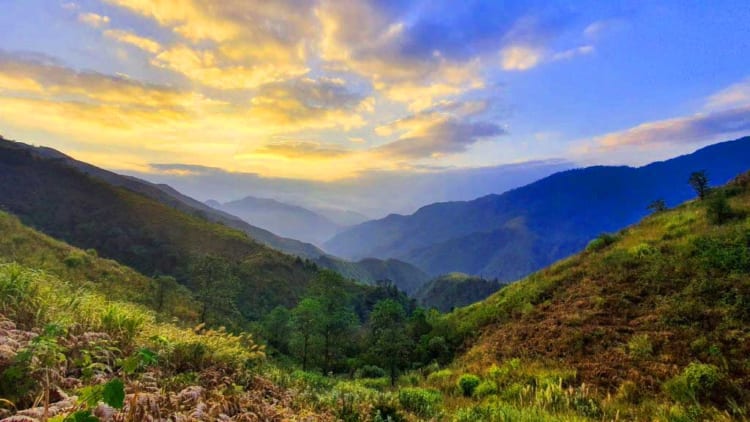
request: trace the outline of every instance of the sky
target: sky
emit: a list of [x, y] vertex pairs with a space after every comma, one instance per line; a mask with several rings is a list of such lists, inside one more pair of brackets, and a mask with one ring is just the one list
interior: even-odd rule
[[[537, 172], [539, 163], [602, 164], [641, 164], [689, 152], [701, 146], [750, 133], [750, 8], [745, 0], [603, 1], [277, 0], [2, 0], [0, 47], [0, 132], [5, 138], [54, 147], [78, 159], [110, 169], [176, 183], [203, 175], [206, 168], [232, 175], [307, 186], [367, 184], [371, 179], [407, 181], [530, 165]], [[190, 192], [206, 200], [211, 191]]]

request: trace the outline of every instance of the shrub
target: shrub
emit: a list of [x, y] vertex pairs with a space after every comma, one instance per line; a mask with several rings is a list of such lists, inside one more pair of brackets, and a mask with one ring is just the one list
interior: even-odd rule
[[687, 403], [695, 402], [710, 396], [715, 386], [722, 380], [723, 376], [716, 366], [707, 364], [693, 362], [686, 367], [681, 374], [667, 381], [664, 385], [664, 389], [672, 399], [678, 402]]
[[77, 268], [84, 265], [87, 261], [87, 257], [85, 254], [78, 251], [74, 251], [64, 258], [63, 261], [68, 268]]
[[723, 192], [717, 192], [709, 199], [707, 206], [707, 217], [712, 224], [720, 225], [732, 219], [735, 215], [728, 202], [726, 196]]
[[457, 384], [459, 390], [464, 396], [468, 397], [472, 396], [475, 390], [480, 384], [480, 378], [475, 375], [471, 374], [464, 374], [458, 379]]
[[488, 396], [497, 394], [498, 390], [497, 384], [494, 381], [486, 380], [480, 383], [476, 388], [474, 392], [474, 396], [480, 398], [486, 397]]
[[391, 385], [390, 380], [387, 376], [382, 378], [366, 378], [359, 381], [359, 384], [367, 388], [378, 391], [386, 391]]
[[386, 376], [386, 372], [381, 368], [377, 366], [373, 365], [366, 365], [362, 367], [357, 371], [357, 376], [360, 378], [381, 378]]
[[428, 375], [427, 380], [428, 384], [440, 388], [450, 387], [450, 380], [453, 376], [453, 372], [448, 369], [444, 369], [432, 373]]
[[647, 334], [640, 334], [634, 336], [629, 340], [627, 345], [629, 354], [631, 358], [638, 359], [643, 359], [647, 358], [651, 356], [653, 352], [653, 347], [649, 338]]
[[607, 233], [603, 233], [596, 238], [589, 242], [586, 248], [587, 251], [597, 251], [601, 250], [617, 241], [617, 236], [612, 234]]
[[442, 396], [438, 391], [431, 389], [427, 389], [412, 387], [404, 388], [399, 391], [399, 402], [404, 409], [417, 415], [422, 417], [429, 418], [438, 414], [442, 400]]
[[653, 255], [657, 253], [657, 250], [652, 246], [646, 243], [640, 243], [630, 249], [631, 254], [639, 258], [645, 258]]

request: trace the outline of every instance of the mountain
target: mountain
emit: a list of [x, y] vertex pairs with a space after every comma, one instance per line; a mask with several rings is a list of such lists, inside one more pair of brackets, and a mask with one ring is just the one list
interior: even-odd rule
[[339, 234], [324, 245], [327, 251], [346, 258], [357, 259], [364, 257], [393, 258], [411, 263], [433, 275], [443, 274], [455, 271], [508, 281], [516, 280], [542, 267], [582, 249], [590, 239], [602, 232], [615, 231], [642, 218], [651, 202], [662, 197], [671, 206], [692, 197], [693, 192], [687, 182], [690, 172], [705, 169], [713, 183], [720, 184], [750, 167], [750, 136], [738, 140], [712, 145], [687, 155], [637, 168], [599, 166], [560, 172], [531, 184], [499, 195], [489, 195], [472, 201], [439, 203], [426, 206], [409, 216], [395, 215], [355, 226]]
[[342, 227], [351, 226], [365, 222], [372, 219], [356, 211], [335, 208], [316, 206], [310, 206], [308, 209], [326, 218], [335, 224]]
[[391, 281], [401, 290], [410, 295], [427, 282], [430, 278], [426, 273], [412, 265], [405, 262], [393, 259], [382, 260], [378, 259], [368, 258], [355, 262], [349, 262], [329, 256], [322, 256], [317, 259], [312, 261], [322, 267], [333, 270], [348, 278], [371, 284], [380, 281]]
[[[253, 240], [244, 232], [220, 223], [210, 221], [199, 211], [186, 205], [186, 200], [168, 195], [165, 191], [129, 178], [119, 178], [114, 174], [79, 163], [71, 165], [69, 159], [60, 157], [46, 149], [41, 150], [19, 143], [0, 140], [0, 208], [17, 215], [24, 223], [50, 236], [84, 249], [92, 249], [102, 256], [116, 260], [147, 275], [169, 275], [196, 291], [204, 292], [204, 312], [211, 311], [216, 322], [242, 321], [256, 318], [277, 305], [293, 305], [319, 271], [314, 264], [279, 252]], [[222, 286], [207, 287], [220, 281]], [[82, 172], [81, 165], [91, 171]], [[153, 198], [164, 196], [163, 202]], [[109, 183], [106, 179], [115, 180], [117, 184]]]
[[[316, 258], [325, 252], [310, 244], [287, 238], [280, 237], [269, 231], [249, 224], [240, 218], [218, 210], [185, 195], [165, 184], [156, 184], [134, 177], [120, 175], [74, 159], [56, 150], [45, 147], [32, 148], [16, 142], [16, 148], [27, 148], [41, 158], [57, 161], [114, 186], [126, 188], [131, 191], [139, 193], [171, 207], [190, 214], [199, 216], [213, 222], [217, 222], [242, 231], [261, 243], [283, 252], [305, 258]], [[6, 147], [10, 141], [0, 140]]]
[[417, 290], [414, 296], [420, 306], [427, 308], [434, 308], [442, 312], [447, 312], [451, 311], [455, 308], [469, 305], [482, 300], [499, 290], [502, 286], [499, 282], [482, 279], [482, 278], [460, 273], [451, 273], [431, 280]]
[[[600, 396], [591, 400], [592, 407], [570, 406], [599, 421], [605, 405], [622, 420], [741, 420], [750, 398], [750, 254], [750, 173], [746, 173], [705, 200], [694, 200], [667, 211], [658, 212], [616, 234], [597, 238], [582, 252], [504, 288], [486, 300], [456, 311], [448, 317], [466, 341], [467, 349], [454, 364], [455, 368], [498, 368], [487, 372], [502, 392], [506, 388], [519, 390], [511, 385], [532, 373], [559, 373], [563, 389], [583, 384]], [[722, 410], [704, 414], [712, 405]], [[673, 416], [662, 419], [658, 414]], [[653, 408], [655, 402], [665, 403]]]
[[242, 199], [217, 205], [215, 201], [210, 206], [241, 218], [252, 225], [260, 227], [282, 236], [297, 239], [315, 244], [321, 244], [340, 231], [343, 227], [319, 214], [304, 208], [279, 202], [273, 199], [259, 198], [249, 196]]
[[[368, 282], [388, 278], [399, 286], [408, 286], [424, 282], [428, 278], [410, 264], [393, 261], [375, 261], [380, 264], [361, 266], [330, 256], [311, 244], [278, 236], [268, 231], [249, 224], [238, 217], [217, 209], [184, 195], [167, 185], [155, 184], [136, 178], [117, 174], [74, 159], [54, 149], [43, 147], [34, 147], [21, 143], [0, 139], [0, 194], [5, 195], [0, 200], [0, 206], [22, 217], [24, 221], [36, 227], [43, 219], [48, 226], [42, 231], [49, 232], [52, 236], [80, 246], [74, 239], [70, 225], [91, 224], [96, 226], [95, 222], [81, 223], [98, 206], [110, 209], [125, 199], [121, 198], [110, 204], [96, 196], [98, 191], [106, 191], [110, 195], [117, 191], [130, 192], [129, 198], [143, 197], [149, 205], [161, 205], [165, 215], [158, 215], [158, 220], [173, 214], [183, 218], [182, 212], [199, 221], [217, 223], [224, 232], [228, 228], [239, 230], [248, 235], [250, 239], [273, 249], [309, 260], [327, 269], [346, 268], [348, 277]], [[171, 274], [173, 268], [168, 271], [150, 264], [134, 264], [135, 257], [131, 256], [125, 263], [149, 274], [155, 271]], [[138, 249], [137, 245], [129, 245], [147, 259], [152, 260], [157, 258], [147, 252], [150, 247], [158, 248], [160, 240], [149, 239], [147, 235], [142, 241], [150, 244], [146, 249]], [[98, 242], [103, 236], [95, 231], [85, 241], [86, 245]], [[71, 209], [51, 211], [55, 206], [50, 200], [58, 201]], [[61, 227], [57, 226], [57, 218], [72, 219]], [[383, 272], [380, 267], [389, 265], [397, 267]], [[81, 243], [84, 233], [76, 233], [76, 239]], [[99, 225], [115, 224], [110, 221], [99, 221]], [[141, 226], [130, 229], [136, 232], [145, 230]], [[55, 178], [58, 172], [66, 177]], [[127, 206], [118, 212], [125, 213]], [[120, 260], [120, 254], [112, 256]], [[162, 211], [151, 210], [157, 214]], [[81, 246], [87, 248], [96, 246]]]

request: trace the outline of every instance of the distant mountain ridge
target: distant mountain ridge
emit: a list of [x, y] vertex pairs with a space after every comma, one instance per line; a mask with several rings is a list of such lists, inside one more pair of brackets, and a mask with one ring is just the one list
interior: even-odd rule
[[438, 203], [426, 206], [409, 216], [395, 215], [357, 225], [339, 234], [324, 245], [325, 249], [336, 255], [356, 259], [367, 256], [398, 259], [411, 263], [435, 276], [456, 271], [504, 281], [515, 280], [583, 248], [590, 239], [602, 232], [615, 231], [635, 222], [647, 214], [647, 205], [660, 197], [672, 206], [692, 197], [693, 193], [687, 182], [690, 172], [706, 169], [713, 184], [722, 184], [750, 167], [750, 136], [736, 140], [712, 145], [687, 155], [637, 168], [598, 166], [560, 172], [528, 185], [497, 195], [489, 195], [470, 201]]
[[322, 244], [344, 228], [343, 226], [335, 223], [326, 217], [308, 209], [294, 205], [287, 204], [270, 198], [259, 198], [250, 196], [241, 199], [224, 203], [220, 203], [216, 201], [206, 202], [209, 206], [236, 216], [253, 225], [258, 226], [284, 237], [288, 237], [315, 244]]

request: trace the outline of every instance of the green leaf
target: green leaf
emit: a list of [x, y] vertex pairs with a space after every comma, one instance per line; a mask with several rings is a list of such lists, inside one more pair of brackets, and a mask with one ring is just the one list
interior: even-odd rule
[[103, 401], [108, 405], [114, 408], [120, 409], [123, 407], [125, 396], [124, 383], [118, 378], [114, 378], [108, 382], [104, 385], [103, 396]]
[[96, 406], [99, 402], [103, 400], [103, 386], [99, 385], [84, 387], [79, 390], [79, 396], [81, 401], [85, 403], [90, 407]]
[[144, 366], [149, 366], [157, 364], [158, 355], [153, 351], [147, 348], [141, 348], [138, 352], [138, 356], [139, 356]]
[[126, 374], [131, 375], [135, 373], [138, 368], [140, 363], [140, 359], [136, 356], [130, 356], [122, 361], [122, 369]]

